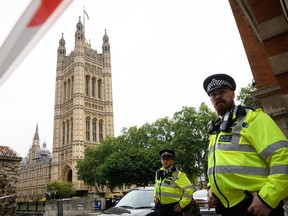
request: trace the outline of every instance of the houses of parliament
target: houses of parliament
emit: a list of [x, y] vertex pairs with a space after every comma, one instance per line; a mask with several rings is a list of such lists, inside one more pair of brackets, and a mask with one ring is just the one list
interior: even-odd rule
[[92, 49], [90, 44], [85, 39], [85, 30], [80, 17], [75, 29], [75, 46], [73, 51], [68, 55], [66, 51], [64, 35], [60, 38], [57, 53], [56, 82], [55, 89], [54, 119], [53, 132], [53, 143], [52, 154], [46, 147], [46, 143], [40, 144], [38, 126], [37, 124], [31, 147], [30, 147], [27, 157], [23, 158], [18, 182], [17, 201], [24, 201], [32, 200], [36, 198], [42, 198], [47, 190], [47, 184], [54, 181], [67, 182], [72, 182], [77, 191], [88, 190], [83, 181], [77, 179], [77, 162], [84, 158], [84, 152], [86, 147], [96, 147], [104, 137], [114, 136], [113, 108], [112, 89], [110, 48], [109, 39], [105, 29], [102, 46], [102, 53], [98, 53], [97, 50]]

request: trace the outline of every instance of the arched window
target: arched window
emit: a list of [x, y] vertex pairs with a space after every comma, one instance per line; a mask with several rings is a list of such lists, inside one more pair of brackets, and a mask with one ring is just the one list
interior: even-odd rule
[[65, 142], [65, 122], [63, 122], [62, 125], [62, 143], [64, 146]]
[[71, 86], [70, 79], [68, 79], [68, 83], [67, 94], [67, 99], [70, 99], [71, 98], [70, 91]]
[[69, 128], [69, 121], [68, 119], [66, 123], [67, 127], [67, 131], [66, 135], [67, 139], [66, 142], [69, 143], [69, 137], [70, 133]]
[[67, 89], [66, 82], [64, 82], [64, 86], [63, 99], [64, 103], [66, 100], [66, 93]]
[[70, 139], [72, 143], [73, 140], [73, 119], [72, 117], [70, 121], [71, 123], [71, 138]]
[[99, 120], [99, 143], [103, 138], [103, 120]]
[[70, 169], [67, 176], [67, 180], [68, 182], [72, 182], [72, 170]]
[[73, 97], [74, 91], [74, 77], [72, 77], [71, 91], [71, 97]]
[[101, 99], [101, 97], [102, 91], [101, 93], [102, 83], [100, 79], [98, 81], [98, 89], [97, 87], [98, 93], [98, 98]]
[[86, 117], [86, 141], [90, 141], [90, 117]]
[[90, 79], [89, 76], [86, 76], [86, 80], [85, 84], [86, 82], [85, 87], [85, 92], [86, 96], [89, 96], [89, 83]]
[[92, 78], [92, 97], [95, 97], [95, 93], [96, 87], [95, 89], [96, 85], [95, 87], [96, 83], [95, 78]]
[[93, 142], [96, 142], [97, 126], [97, 122], [96, 118], [93, 118], [92, 125], [92, 130]]

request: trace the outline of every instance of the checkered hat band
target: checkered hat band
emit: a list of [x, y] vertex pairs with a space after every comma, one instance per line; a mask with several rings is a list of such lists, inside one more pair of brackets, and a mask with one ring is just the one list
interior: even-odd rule
[[232, 89], [233, 89], [232, 85], [228, 82], [225, 80], [220, 80], [222, 79], [216, 80], [218, 79], [212, 79], [212, 80], [207, 86], [207, 92], [210, 92], [210, 90], [216, 87], [221, 86], [228, 86]]

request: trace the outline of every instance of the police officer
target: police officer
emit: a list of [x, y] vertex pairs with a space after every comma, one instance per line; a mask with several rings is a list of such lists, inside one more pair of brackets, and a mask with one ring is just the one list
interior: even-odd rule
[[216, 210], [224, 216], [240, 216], [244, 215], [269, 216], [284, 216], [283, 199], [288, 196], [288, 142], [286, 137], [272, 119], [259, 108], [246, 108], [234, 103], [236, 84], [233, 78], [226, 74], [215, 74], [206, 78], [202, 84], [220, 118], [216, 121], [211, 121], [208, 126], [209, 134], [210, 132], [208, 163], [208, 173], [210, 188], [208, 192], [208, 205], [212, 208], [216, 207]]
[[154, 194], [154, 201], [159, 207], [159, 211], [158, 216], [179, 216], [183, 214], [182, 209], [190, 203], [192, 199], [194, 190], [192, 185], [190, 181], [184, 172], [182, 172], [175, 168], [174, 163], [175, 152], [169, 149], [158, 152], [161, 158], [162, 167], [156, 172], [156, 176]]

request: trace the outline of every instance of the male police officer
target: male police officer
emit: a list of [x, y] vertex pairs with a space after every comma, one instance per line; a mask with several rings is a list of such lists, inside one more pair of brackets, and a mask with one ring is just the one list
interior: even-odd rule
[[204, 89], [210, 97], [212, 104], [220, 117], [216, 122], [212, 121], [209, 123], [208, 128], [210, 135], [208, 162], [208, 172], [210, 187], [208, 194], [208, 203], [210, 207], [215, 207], [222, 216], [242, 216], [246, 215], [267, 216], [284, 216], [283, 204], [282, 200], [288, 196], [288, 143], [287, 139], [279, 128], [271, 118], [260, 109], [250, 109], [235, 105], [234, 101], [236, 84], [233, 78], [226, 74], [215, 74], [206, 78], [203, 84]]
[[163, 167], [159, 169], [156, 173], [156, 181], [154, 193], [154, 201], [159, 207], [159, 216], [182, 216], [183, 214], [182, 209], [190, 203], [192, 199], [194, 189], [190, 181], [187, 177], [185, 173], [180, 171], [173, 166], [174, 162], [175, 152], [171, 150], [167, 149], [168, 150], [163, 150], [158, 153], [161, 157], [161, 162]]

